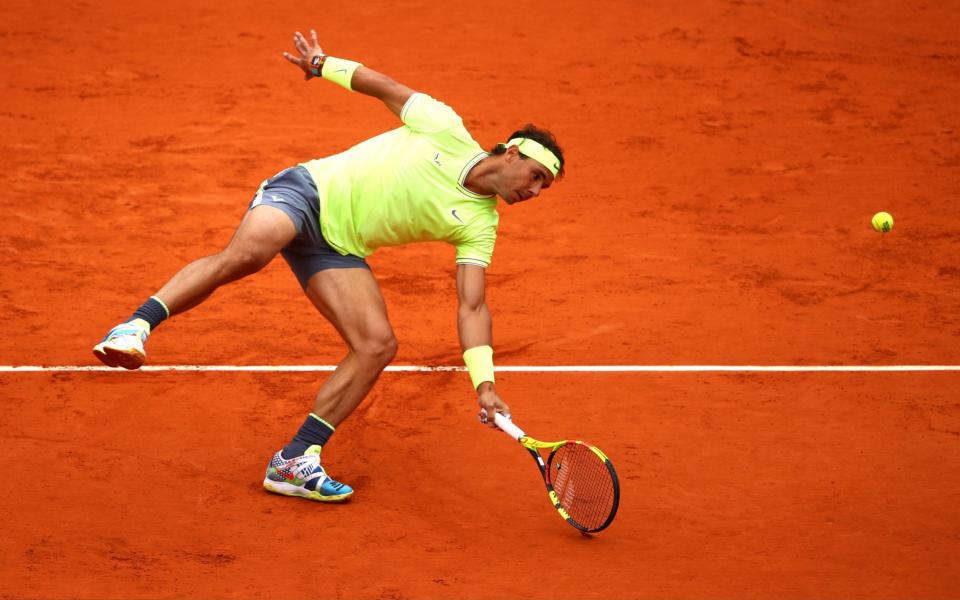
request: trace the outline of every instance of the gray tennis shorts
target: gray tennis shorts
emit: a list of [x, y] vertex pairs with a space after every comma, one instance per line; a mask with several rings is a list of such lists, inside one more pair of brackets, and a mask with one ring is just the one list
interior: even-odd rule
[[363, 258], [355, 255], [342, 255], [330, 246], [324, 238], [320, 226], [320, 200], [316, 186], [308, 171], [303, 166], [296, 166], [284, 170], [264, 182], [253, 199], [248, 210], [260, 205], [274, 206], [286, 213], [296, 226], [297, 236], [280, 252], [300, 282], [301, 287], [306, 288], [310, 278], [319, 271], [335, 268], [370, 268]]

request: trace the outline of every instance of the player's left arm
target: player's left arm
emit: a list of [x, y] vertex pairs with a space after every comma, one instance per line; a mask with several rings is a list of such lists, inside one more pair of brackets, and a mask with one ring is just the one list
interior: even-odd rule
[[[462, 351], [485, 346], [492, 347], [492, 318], [485, 300], [485, 268], [476, 265], [458, 264], [456, 278], [458, 298], [458, 332]], [[495, 427], [493, 415], [498, 412], [509, 415], [509, 407], [496, 393], [493, 380], [479, 382], [476, 389], [481, 410], [486, 413], [488, 426]], [[492, 364], [490, 374], [492, 380]]]
[[[354, 91], [379, 99], [385, 104], [390, 111], [399, 117], [404, 106], [415, 90], [397, 82], [384, 74], [364, 66], [355, 67], [350, 77], [346, 82], [346, 86]], [[309, 42], [299, 31], [294, 34], [294, 44], [298, 54], [283, 53], [285, 58], [302, 69], [305, 74], [305, 79], [310, 79], [318, 77], [315, 64], [319, 62], [323, 65], [329, 57], [325, 55], [318, 42], [316, 32], [311, 29]], [[329, 78], [324, 70], [324, 77]]]

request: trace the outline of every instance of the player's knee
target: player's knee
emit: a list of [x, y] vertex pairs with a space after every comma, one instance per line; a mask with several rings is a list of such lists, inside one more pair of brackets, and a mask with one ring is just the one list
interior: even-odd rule
[[227, 278], [238, 278], [255, 273], [260, 270], [269, 263], [269, 258], [264, 257], [260, 252], [241, 249], [230, 249], [223, 253], [223, 269]]
[[392, 332], [384, 332], [386, 333], [371, 337], [356, 345], [354, 351], [362, 357], [367, 362], [376, 368], [381, 369], [388, 365], [396, 356], [398, 347], [398, 342]]

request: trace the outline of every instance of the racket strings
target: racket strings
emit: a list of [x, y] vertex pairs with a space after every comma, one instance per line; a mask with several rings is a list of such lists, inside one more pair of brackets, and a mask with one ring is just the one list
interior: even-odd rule
[[605, 461], [584, 444], [569, 443], [560, 447], [551, 455], [549, 467], [550, 481], [562, 507], [572, 519], [587, 529], [593, 529], [604, 525], [614, 509], [615, 503], [615, 486], [611, 472]]

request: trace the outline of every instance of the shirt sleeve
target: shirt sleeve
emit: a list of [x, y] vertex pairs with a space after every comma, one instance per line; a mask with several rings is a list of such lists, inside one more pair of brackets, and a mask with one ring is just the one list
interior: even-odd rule
[[462, 119], [452, 108], [428, 95], [419, 92], [411, 95], [401, 110], [400, 118], [407, 127], [416, 132], [429, 133], [436, 133], [457, 126], [462, 126]]
[[456, 263], [476, 265], [484, 268], [488, 267], [491, 261], [496, 239], [496, 222], [487, 226], [466, 240], [461, 241], [456, 244]]

